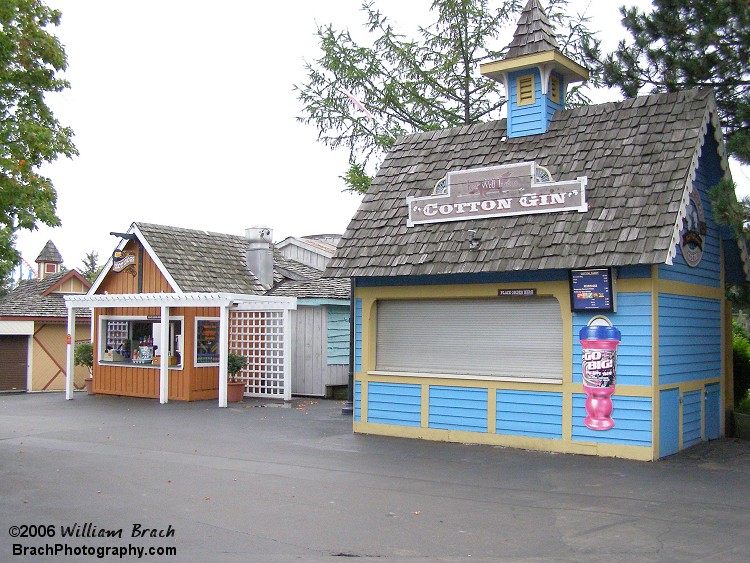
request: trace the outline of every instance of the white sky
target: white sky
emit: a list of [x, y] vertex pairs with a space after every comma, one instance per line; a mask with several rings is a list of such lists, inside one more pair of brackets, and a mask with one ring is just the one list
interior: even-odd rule
[[[274, 239], [323, 233], [343, 233], [361, 198], [344, 192], [340, 176], [348, 166], [346, 149], [334, 152], [316, 141], [316, 127], [296, 122], [302, 110], [291, 85], [305, 81], [303, 61], [317, 59], [316, 22], [363, 34], [359, 0], [289, 0], [282, 2], [167, 0], [46, 0], [49, 5], [63, 11], [62, 24], [53, 30], [65, 47], [70, 66], [65, 75], [73, 87], [49, 100], [60, 122], [73, 128], [80, 156], [72, 160], [63, 159], [41, 170], [51, 177], [58, 193], [58, 214], [63, 226], [19, 233], [17, 247], [31, 264], [49, 239], [56, 244], [68, 268], [81, 268], [84, 255], [94, 249], [103, 265], [119, 240], [108, 233], [125, 231], [134, 220], [241, 235], [247, 227], [260, 224], [274, 228]], [[608, 51], [627, 35], [619, 23], [618, 1], [571, 0], [571, 8], [580, 13], [585, 8]], [[376, 6], [404, 32], [432, 22], [428, 0], [376, 0]], [[750, 193], [750, 170], [733, 167], [733, 175], [744, 193]], [[596, 94], [597, 102], [622, 99], [616, 90]], [[500, 47], [510, 42], [514, 26], [510, 27]], [[627, 0], [627, 4], [649, 5], [649, 0]]]

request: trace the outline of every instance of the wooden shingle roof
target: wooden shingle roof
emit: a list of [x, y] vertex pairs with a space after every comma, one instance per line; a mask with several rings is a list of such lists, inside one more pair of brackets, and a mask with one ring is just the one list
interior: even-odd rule
[[[0, 318], [5, 317], [48, 318], [62, 321], [66, 319], [68, 314], [62, 293], [51, 292], [66, 279], [74, 275], [82, 279], [79, 273], [72, 271], [49, 274], [43, 279], [34, 278], [20, 281], [17, 286], [6, 295], [0, 299]], [[91, 312], [87, 309], [76, 309], [76, 318], [89, 318]]]
[[56, 247], [52, 241], [48, 239], [48, 241], [34, 262], [45, 262], [62, 263], [63, 261], [61, 255]]
[[[707, 130], [720, 136], [712, 93], [696, 90], [648, 96], [556, 112], [546, 133], [512, 139], [506, 137], [506, 120], [415, 134], [400, 138], [390, 151], [342, 239], [325, 275], [340, 277], [450, 274], [669, 263], [674, 254], [688, 187], [692, 180]], [[407, 226], [406, 196], [430, 196], [437, 181], [450, 171], [515, 163], [532, 160], [550, 171], [555, 180], [570, 180], [588, 176], [586, 191], [589, 211], [526, 215]], [[477, 249], [469, 249], [470, 229], [476, 229]]]
[[505, 60], [544, 51], [559, 50], [552, 27], [541, 5], [539, 0], [529, 0], [521, 14], [518, 23], [513, 39], [509, 45]]
[[346, 288], [347, 299], [349, 284], [344, 280], [330, 280], [324, 283], [320, 282], [321, 271], [284, 256], [274, 248], [274, 287], [268, 292], [262, 287], [253, 273], [248, 270], [246, 258], [247, 237], [192, 229], [138, 222], [134, 226], [182, 292], [221, 292], [254, 295], [302, 296], [324, 298], [340, 298], [341, 288]]

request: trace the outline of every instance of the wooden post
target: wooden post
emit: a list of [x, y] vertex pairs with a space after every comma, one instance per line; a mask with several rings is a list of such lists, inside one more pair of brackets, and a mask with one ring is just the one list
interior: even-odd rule
[[168, 403], [169, 381], [168, 377], [169, 357], [169, 306], [161, 306], [161, 313], [160, 340], [160, 365], [159, 376], [160, 384], [159, 388], [160, 404], [164, 404]]
[[74, 357], [75, 335], [75, 310], [72, 306], [68, 305], [67, 329], [66, 342], [66, 392], [65, 396], [66, 400], [73, 400], [74, 380]]

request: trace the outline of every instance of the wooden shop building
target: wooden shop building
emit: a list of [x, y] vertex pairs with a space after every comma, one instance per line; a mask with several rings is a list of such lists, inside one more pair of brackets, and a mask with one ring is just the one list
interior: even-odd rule
[[326, 274], [353, 280], [355, 315], [354, 432], [653, 460], [725, 434], [725, 419], [732, 407], [731, 307], [725, 299], [725, 284], [746, 277], [747, 256], [730, 231], [714, 222], [709, 190], [730, 173], [713, 95], [708, 91], [684, 91], [569, 109], [563, 106], [568, 85], [587, 79], [587, 71], [561, 53], [539, 1], [529, 0], [504, 60], [482, 65], [482, 74], [503, 83], [508, 96], [507, 119], [401, 137], [389, 152], [340, 243]]
[[[347, 280], [321, 280], [322, 270], [285, 257], [272, 243], [272, 230], [262, 227], [247, 229], [245, 237], [135, 222], [126, 233], [115, 233], [121, 242], [86, 296], [68, 296], [69, 333], [74, 312], [83, 308], [92, 309], [94, 354], [93, 393], [159, 399], [162, 404], [174, 399], [188, 401], [218, 398], [220, 406], [226, 406], [228, 352], [240, 353], [249, 360], [238, 376], [245, 384], [245, 396], [290, 400], [296, 378], [303, 376], [294, 364], [295, 340], [315, 344], [325, 363], [329, 339], [336, 340], [337, 346], [346, 345], [346, 352], [332, 351], [333, 363], [348, 362], [348, 324], [346, 342], [337, 333], [340, 323], [329, 331], [324, 313], [322, 322], [309, 327], [310, 332], [300, 335], [295, 327], [292, 316], [298, 307], [297, 295], [303, 294], [315, 301], [304, 305], [321, 309], [334, 303], [349, 305]], [[72, 366], [72, 348], [67, 361]], [[72, 389], [68, 386], [68, 398], [72, 398]], [[320, 383], [324, 394], [326, 380]]]

